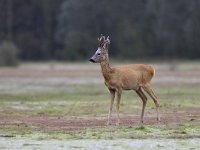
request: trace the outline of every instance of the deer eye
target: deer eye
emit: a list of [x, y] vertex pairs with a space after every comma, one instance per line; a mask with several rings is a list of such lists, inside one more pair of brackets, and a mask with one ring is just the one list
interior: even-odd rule
[[100, 56], [100, 53], [97, 53], [98, 56]]

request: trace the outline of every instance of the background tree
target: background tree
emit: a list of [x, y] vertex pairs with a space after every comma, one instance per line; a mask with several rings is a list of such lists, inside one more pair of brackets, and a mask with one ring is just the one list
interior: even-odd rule
[[84, 60], [89, 57], [96, 46], [96, 38], [101, 34], [110, 35], [112, 56], [119, 59], [151, 58], [152, 59], [172, 58], [185, 59], [200, 59], [200, 27], [200, 0], [194, 0], [190, 1], [186, 0], [178, 0], [174, 1], [164, 0], [123, 0], [125, 1], [118, 0], [70, 0], [0, 0], [0, 42], [5, 41], [13, 42], [19, 49], [19, 55], [20, 60], [50, 60], [54, 59], [59, 60]]

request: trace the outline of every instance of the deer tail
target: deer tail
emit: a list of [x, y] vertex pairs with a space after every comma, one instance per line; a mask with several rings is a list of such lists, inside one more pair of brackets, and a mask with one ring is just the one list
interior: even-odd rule
[[152, 77], [155, 76], [155, 70], [153, 66], [149, 65], [150, 69], [151, 69], [151, 73]]

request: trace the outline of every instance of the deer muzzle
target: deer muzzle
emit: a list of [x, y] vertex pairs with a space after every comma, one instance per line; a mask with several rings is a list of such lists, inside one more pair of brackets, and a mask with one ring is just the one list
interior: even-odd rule
[[95, 63], [95, 62], [91, 57], [89, 61]]

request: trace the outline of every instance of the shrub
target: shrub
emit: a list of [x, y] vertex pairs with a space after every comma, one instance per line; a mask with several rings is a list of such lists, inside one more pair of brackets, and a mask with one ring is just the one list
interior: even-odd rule
[[0, 45], [0, 66], [17, 66], [19, 62], [18, 57], [18, 53], [19, 51], [16, 45], [12, 42], [7, 41], [3, 41]]

